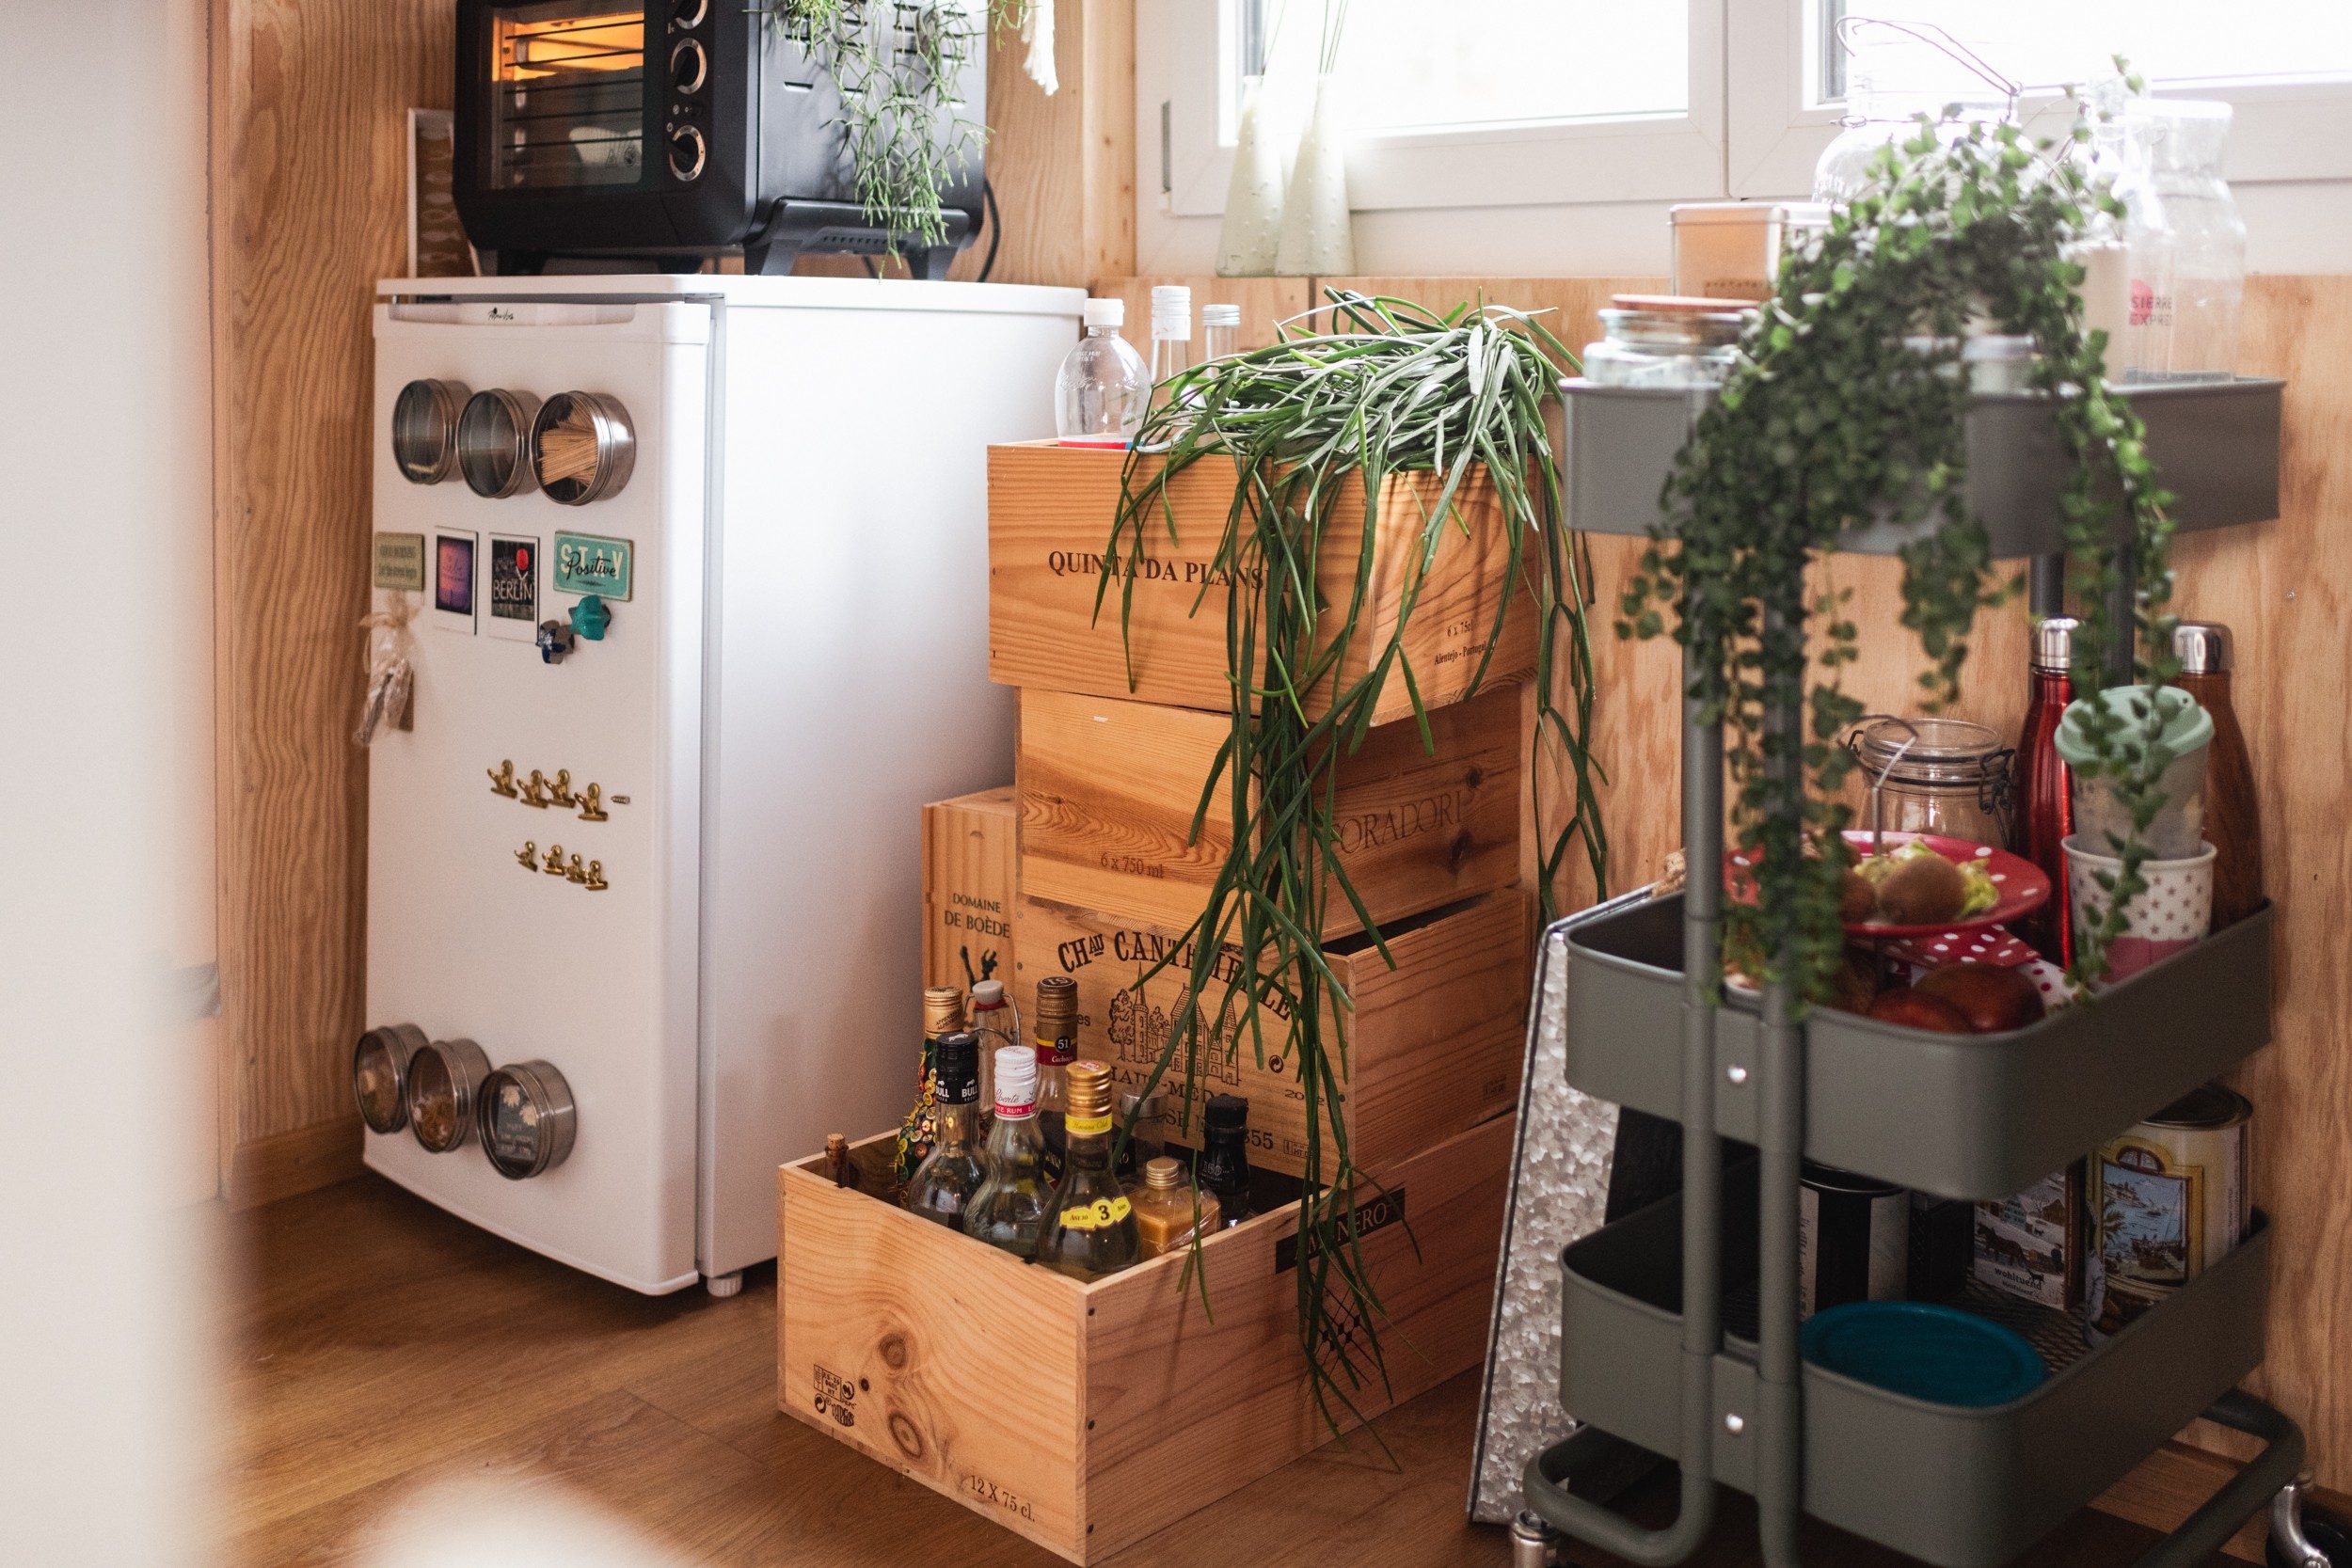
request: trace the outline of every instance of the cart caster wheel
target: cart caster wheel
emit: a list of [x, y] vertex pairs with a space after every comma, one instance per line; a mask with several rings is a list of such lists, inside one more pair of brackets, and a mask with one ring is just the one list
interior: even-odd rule
[[707, 1291], [712, 1298], [723, 1299], [736, 1296], [741, 1291], [743, 1283], [741, 1272], [707, 1276], [706, 1280]]
[[[2275, 1509], [2265, 1555], [2271, 1568], [2352, 1568], [2352, 1523], [2330, 1512], [2306, 1506], [2296, 1508], [2291, 1505]], [[2282, 1502], [2297, 1489], [2281, 1494]], [[2300, 1537], [2299, 1542], [2288, 1538], [2291, 1533]]]
[[1508, 1531], [1512, 1548], [1511, 1568], [1553, 1568], [1560, 1562], [1559, 1550], [1563, 1537], [1545, 1520], [1532, 1510], [1522, 1510], [1517, 1516]]

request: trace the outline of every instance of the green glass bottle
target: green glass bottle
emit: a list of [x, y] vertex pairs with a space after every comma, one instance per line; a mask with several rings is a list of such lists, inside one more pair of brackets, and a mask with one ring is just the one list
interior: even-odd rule
[[907, 1183], [903, 1206], [919, 1216], [958, 1228], [985, 1175], [976, 1145], [978, 1094], [978, 1049], [975, 1036], [959, 1030], [940, 1037], [935, 1043], [935, 1139], [930, 1152]]
[[1113, 1169], [1112, 1069], [1099, 1062], [1076, 1061], [1067, 1067], [1064, 1165], [1038, 1241], [1038, 1262], [1082, 1279], [1097, 1278], [1134, 1265], [1141, 1257], [1140, 1234], [1132, 1205]]
[[983, 1178], [964, 1213], [962, 1228], [969, 1235], [1025, 1259], [1034, 1258], [1052, 1192], [1042, 1170], [1044, 1146], [1035, 1105], [1037, 1060], [1033, 1048], [1006, 1046], [997, 1053], [994, 1070], [997, 1101], [982, 1161]]

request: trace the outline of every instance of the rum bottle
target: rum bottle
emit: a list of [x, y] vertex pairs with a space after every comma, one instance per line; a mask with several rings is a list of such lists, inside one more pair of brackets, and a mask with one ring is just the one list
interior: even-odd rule
[[1067, 1110], [1068, 1070], [1076, 1058], [1076, 986], [1068, 976], [1050, 976], [1039, 981], [1034, 1024], [1036, 1044], [1038, 1117], [1045, 1143], [1048, 1176], [1057, 1180], [1061, 1172], [1065, 1142], [1064, 1122]]
[[997, 1104], [982, 1159], [983, 1176], [964, 1212], [963, 1232], [1025, 1259], [1034, 1259], [1052, 1188], [1042, 1170], [1044, 1148], [1036, 1113], [1036, 1053], [1029, 1047], [1000, 1048], [995, 1060]]
[[923, 1034], [916, 1084], [916, 1097], [898, 1132], [894, 1156], [894, 1178], [902, 1185], [931, 1152], [935, 1134], [935, 1099], [936, 1050], [940, 1038], [961, 1028], [962, 1000], [960, 992], [950, 986], [925, 989]]
[[952, 1227], [960, 1227], [965, 1212], [984, 1179], [984, 1170], [976, 1147], [978, 1094], [978, 1059], [976, 1037], [958, 1030], [937, 1039], [935, 1052], [936, 1144], [907, 1184], [903, 1205], [914, 1214]]
[[1141, 1259], [1140, 1235], [1132, 1204], [1112, 1168], [1113, 1142], [1111, 1069], [1101, 1062], [1082, 1061], [1070, 1064], [1066, 1073], [1065, 1167], [1052, 1196], [1038, 1243], [1038, 1262], [1081, 1279], [1094, 1279], [1131, 1266]]
[[1220, 1094], [1210, 1098], [1203, 1116], [1203, 1140], [1199, 1167], [1199, 1182], [1203, 1191], [1216, 1196], [1223, 1225], [1229, 1228], [1254, 1215], [1247, 1154], [1248, 1101], [1242, 1096]]

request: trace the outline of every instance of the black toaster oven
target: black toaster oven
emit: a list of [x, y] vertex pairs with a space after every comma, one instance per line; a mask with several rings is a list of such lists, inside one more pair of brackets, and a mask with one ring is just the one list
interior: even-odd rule
[[[970, 136], [942, 195], [945, 229], [928, 244], [904, 222], [870, 218], [857, 197], [839, 85], [819, 62], [824, 52], [775, 0], [772, 10], [739, 0], [457, 0], [454, 197], [469, 238], [495, 273], [532, 273], [558, 258], [612, 260], [665, 270], [693, 270], [707, 258], [741, 251], [747, 272], [786, 273], [801, 250], [903, 255], [914, 276], [939, 277], [978, 228], [983, 175], [979, 138]], [[840, 0], [860, 26], [869, 7], [891, 47], [912, 55], [916, 26], [943, 24], [977, 29], [974, 46], [963, 49], [932, 134], [944, 144], [967, 135], [958, 120], [978, 120], [985, 97], [985, 22], [977, 0]]]

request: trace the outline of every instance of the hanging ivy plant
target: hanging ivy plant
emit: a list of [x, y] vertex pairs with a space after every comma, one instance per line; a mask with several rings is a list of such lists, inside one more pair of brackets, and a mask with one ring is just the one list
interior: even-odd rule
[[[1343, 1117], [1327, 1117], [1346, 1093], [1348, 997], [1319, 940], [1335, 896], [1345, 900], [1384, 958], [1388, 948], [1343, 866], [1335, 814], [1338, 762], [1362, 743], [1387, 693], [1401, 684], [1427, 748], [1430, 729], [1405, 639], [1423, 583], [1449, 537], [1471, 527], [1466, 487], [1489, 482], [1499, 505], [1477, 515], [1501, 527], [1512, 572], [1470, 683], [1482, 682], [1512, 601], [1524, 585], [1541, 611], [1535, 775], [1553, 763], [1569, 783], [1565, 821], [1542, 854], [1545, 913], [1552, 912], [1550, 883], [1574, 843], [1582, 842], [1596, 884], [1606, 884], [1606, 845], [1597, 804], [1601, 773], [1586, 747], [1594, 694], [1583, 588], [1590, 572], [1561, 527], [1560, 476], [1544, 410], [1572, 356], [1534, 315], [1488, 305], [1436, 316], [1409, 302], [1331, 292], [1332, 331], [1286, 333], [1274, 346], [1195, 366], [1160, 388], [1129, 463], [1097, 599], [1098, 617], [1115, 605], [1123, 626], [1152, 531], [1174, 523], [1168, 487], [1198, 463], [1232, 472], [1234, 499], [1211, 562], [1210, 580], [1235, 584], [1226, 609], [1232, 726], [1200, 798], [1194, 837], [1221, 791], [1232, 824], [1232, 848], [1174, 964], [1189, 967], [1165, 1045], [1143, 1094], [1175, 1069], [1192, 1096], [1212, 1040], [1292, 1065], [1303, 1097], [1306, 1131], [1298, 1280], [1300, 1332], [1321, 1409], [1336, 1428], [1368, 1375], [1386, 1378], [1376, 1324], [1382, 1311], [1356, 1240], [1357, 1168]], [[1417, 552], [1391, 626], [1375, 643], [1364, 624], [1383, 481], [1406, 472], [1441, 476], [1416, 538], [1387, 544]], [[1350, 523], [1342, 507], [1361, 507], [1361, 546], [1348, 596], [1327, 600], [1316, 575], [1327, 535]], [[1565, 711], [1555, 702], [1553, 674], [1564, 659], [1570, 699]], [[1541, 568], [1521, 574], [1531, 543]]]
[[1020, 27], [1027, 19], [1032, 0], [988, 0], [977, 10], [955, 0], [781, 0], [767, 15], [805, 49], [835, 82], [853, 184], [866, 222], [930, 247], [945, 244], [948, 235], [942, 193], [964, 176], [986, 136], [986, 124], [964, 114], [953, 95], [974, 51], [999, 29]]
[[[2085, 333], [2071, 245], [2114, 200], [2080, 166], [2009, 126], [1922, 121], [1917, 134], [1880, 153], [1868, 186], [1807, 250], [1790, 260], [1741, 345], [1741, 358], [1677, 459], [1664, 488], [1661, 534], [1624, 600], [1621, 635], [1661, 636], [1671, 606], [1676, 638], [1696, 653], [1693, 698], [1730, 729], [1731, 819], [1737, 843], [1758, 861], [1757, 899], [1726, 910], [1726, 942], [1775, 980], [1816, 1001], [1827, 996], [1845, 943], [1837, 914], [1849, 810], [1839, 800], [1851, 762], [1836, 739], [1863, 712], [1839, 681], [1859, 636], [1843, 596], [1812, 596], [1806, 568], [1850, 527], [1878, 516], [1925, 531], [1901, 551], [1901, 617], [1924, 653], [1923, 705], [1934, 712], [1957, 698], [1977, 613], [2015, 591], [1994, 580], [1985, 530], [1967, 508], [1962, 341], [1976, 317], [2035, 341], [2035, 379], [2072, 468], [2062, 496], [2069, 586], [2078, 602], [2076, 695], [2094, 692], [2121, 639], [2141, 681], [2169, 678], [2168, 499], [2145, 452], [2143, 424], [2106, 378], [2104, 333]], [[2092, 776], [2111, 779], [2143, 830], [2161, 801], [2153, 705], [2146, 717], [2094, 720]], [[2105, 917], [2078, 942], [2078, 974], [2098, 975], [2149, 855], [2137, 834], [2115, 847], [2122, 862]], [[2136, 592], [2123, 625], [2110, 611], [2129, 564]], [[2072, 145], [2088, 144], [2089, 125], [2077, 122]], [[1795, 727], [1775, 726], [1772, 714], [1799, 715]]]

